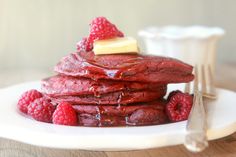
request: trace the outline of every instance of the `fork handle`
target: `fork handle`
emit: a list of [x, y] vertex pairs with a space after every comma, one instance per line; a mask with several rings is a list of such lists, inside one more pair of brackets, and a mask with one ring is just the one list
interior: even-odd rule
[[204, 132], [191, 132], [187, 133], [187, 134], [185, 138], [185, 142], [184, 144], [187, 149], [193, 152], [199, 152], [203, 151], [207, 146], [208, 148], [208, 143], [207, 138]]
[[197, 91], [195, 91], [194, 94], [194, 99], [192, 109], [190, 113], [188, 118], [186, 130], [186, 134], [184, 144], [187, 149], [193, 152], [199, 152], [205, 149], [208, 145], [208, 143], [206, 133], [207, 124], [206, 121], [206, 115], [205, 110], [203, 105], [202, 96], [201, 92]]

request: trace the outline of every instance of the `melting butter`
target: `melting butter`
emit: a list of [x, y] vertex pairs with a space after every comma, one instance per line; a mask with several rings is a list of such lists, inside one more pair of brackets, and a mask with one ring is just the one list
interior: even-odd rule
[[94, 50], [95, 55], [106, 54], [113, 54], [130, 53], [138, 53], [139, 51], [138, 47], [137, 40], [131, 37], [118, 37], [120, 38], [116, 38], [105, 40], [96, 40], [93, 45], [94, 47], [93, 52]]

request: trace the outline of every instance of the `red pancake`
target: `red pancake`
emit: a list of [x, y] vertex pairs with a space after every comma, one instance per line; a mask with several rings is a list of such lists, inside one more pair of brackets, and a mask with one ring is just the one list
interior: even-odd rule
[[147, 102], [155, 100], [159, 98], [163, 98], [163, 97], [166, 93], [166, 86], [162, 88], [158, 88], [157, 90], [153, 91], [147, 91], [149, 90], [131, 92], [127, 91], [122, 91], [105, 94], [98, 97], [92, 95], [76, 96], [54, 96], [44, 95], [46, 96], [54, 102], [58, 103], [64, 101], [68, 102], [72, 104], [94, 105], [105, 105], [103, 104], [112, 105], [116, 105], [118, 104], [125, 105], [133, 103], [143, 102]]
[[168, 118], [167, 117], [164, 110], [165, 101], [161, 100], [157, 100], [159, 101], [155, 101], [147, 103], [134, 104], [129, 106], [105, 106], [107, 105], [101, 106], [91, 106], [77, 105], [73, 106], [78, 113], [79, 117], [79, 125], [86, 126], [134, 126], [147, 125], [162, 124], [166, 123]]
[[152, 83], [153, 84], [148, 83], [132, 82], [123, 81], [105, 80], [98, 80], [96, 81], [91, 79], [85, 78], [81, 78], [83, 77], [77, 78], [68, 76], [56, 75], [42, 80], [41, 87], [41, 91], [44, 93], [53, 97], [58, 96], [73, 96], [90, 95], [99, 96], [108, 93], [120, 91], [130, 91], [130, 92], [142, 90], [157, 90], [158, 88], [165, 89], [167, 85], [163, 85]]
[[127, 54], [105, 55], [101, 55], [97, 56], [92, 52], [77, 52], [69, 55], [65, 57], [55, 66], [54, 70], [60, 74], [78, 77], [85, 77], [90, 78], [95, 80], [102, 79], [117, 80], [130, 81], [149, 82], [153, 82], [163, 84], [188, 82], [193, 80], [194, 76], [192, 75], [192, 71], [193, 67], [187, 64], [175, 59], [171, 58], [156, 56], [146, 56], [134, 54]]
[[73, 105], [73, 107], [79, 114], [83, 114], [83, 113], [96, 115], [97, 114], [101, 114], [117, 116], [126, 116], [131, 114], [135, 111], [139, 109], [151, 108], [160, 110], [164, 110], [164, 105], [165, 107], [166, 101], [163, 99], [159, 99], [161, 100], [157, 100], [150, 102], [142, 103], [138, 103], [127, 105], [128, 106], [120, 105], [113, 106], [107, 105], [79, 105], [77, 104]]

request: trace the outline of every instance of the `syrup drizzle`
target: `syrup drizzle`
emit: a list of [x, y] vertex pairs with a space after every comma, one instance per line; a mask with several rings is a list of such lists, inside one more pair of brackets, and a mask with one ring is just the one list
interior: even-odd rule
[[101, 105], [99, 101], [96, 107], [96, 113], [95, 117], [98, 122], [98, 126], [101, 127], [107, 126], [120, 125], [135, 125], [135, 123], [130, 123], [129, 120], [129, 116], [131, 116], [127, 114], [126, 109], [126, 108], [122, 106], [126, 104], [121, 105], [123, 104], [119, 103], [121, 102], [123, 97], [125, 96], [124, 92], [120, 92], [119, 96], [117, 100], [117, 106], [115, 106], [112, 108], [122, 113], [125, 113], [125, 115], [117, 116], [109, 116], [106, 111]]

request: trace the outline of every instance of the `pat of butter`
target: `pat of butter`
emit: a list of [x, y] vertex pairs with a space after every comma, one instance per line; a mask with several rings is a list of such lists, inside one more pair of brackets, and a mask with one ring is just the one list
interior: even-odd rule
[[135, 39], [131, 37], [119, 37], [121, 38], [116, 38], [105, 40], [96, 40], [93, 45], [94, 47], [93, 52], [94, 50], [95, 55], [104, 54], [111, 54], [128, 53], [138, 53], [139, 51], [136, 39]]

